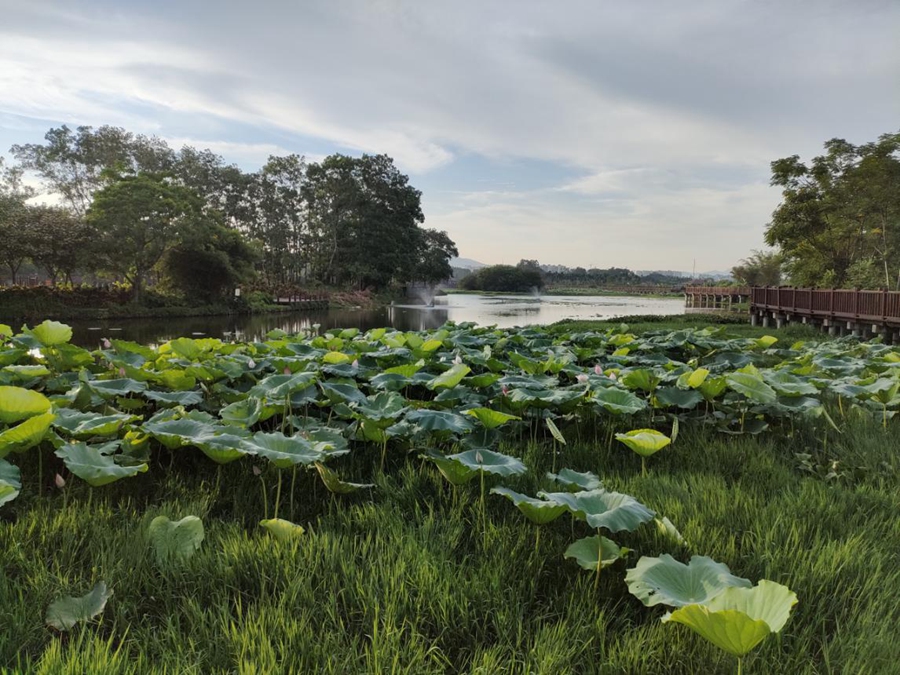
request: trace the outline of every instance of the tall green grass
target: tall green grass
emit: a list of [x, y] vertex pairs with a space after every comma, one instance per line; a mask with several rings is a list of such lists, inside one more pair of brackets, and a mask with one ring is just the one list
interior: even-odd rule
[[[592, 576], [561, 556], [569, 542], [591, 533], [584, 524], [563, 518], [544, 528], [536, 551], [534, 529], [504, 498], [488, 497], [488, 532], [480, 526], [477, 482], [454, 490], [430, 464], [395, 452], [379, 474], [377, 451], [356, 453], [340, 468], [345, 478], [376, 480], [372, 492], [340, 497], [327, 493], [313, 474], [301, 474], [294, 497], [294, 517], [308, 532], [293, 542], [277, 542], [257, 526], [263, 515], [262, 492], [249, 460], [224, 466], [217, 494], [215, 466], [190, 449], [159, 457], [148, 474], [95, 490], [72, 478], [66, 496], [51, 487], [55, 459], [45, 454], [45, 497], [36, 497], [37, 461], [32, 455], [22, 464], [24, 495], [0, 511], [0, 662], [16, 673], [412, 673], [732, 673], [735, 661], [683, 627], [660, 624], [661, 608], [647, 609], [627, 593], [623, 571], [641, 555], [708, 555], [754, 581], [763, 577], [790, 586], [800, 598], [788, 626], [745, 659], [744, 673], [900, 673], [900, 489], [900, 438], [868, 420], [853, 420], [842, 435], [805, 429], [756, 437], [725, 437], [703, 428], [684, 427], [676, 443], [656, 455], [647, 477], [641, 477], [638, 456], [590, 429], [563, 429], [570, 440], [558, 465], [599, 473], [608, 488], [629, 493], [672, 520], [687, 540], [683, 546], [667, 539], [651, 525], [612, 537], [635, 551], [628, 562], [605, 570], [597, 590]], [[198, 554], [178, 568], [159, 569], [144, 537], [150, 520], [161, 513], [177, 519], [192, 513], [203, 518], [207, 536]], [[59, 595], [82, 595], [100, 578], [114, 591], [102, 618], [60, 636], [42, 625], [46, 606]], [[529, 474], [503, 483], [530, 494], [547, 485], [540, 477], [552, 466], [551, 445], [546, 438], [537, 444], [524, 441], [501, 448], [528, 463]], [[832, 480], [804, 468], [796, 453], [811, 454], [814, 465], [849, 469]], [[289, 516], [290, 505], [284, 496], [281, 515]], [[262, 475], [273, 486], [274, 472]]]

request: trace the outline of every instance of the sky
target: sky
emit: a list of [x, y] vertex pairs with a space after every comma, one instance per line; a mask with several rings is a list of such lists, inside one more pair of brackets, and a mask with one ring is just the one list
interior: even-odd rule
[[39, 142], [50, 127], [109, 124], [214, 151], [247, 170], [257, 169], [272, 154], [298, 153], [314, 160], [332, 153], [387, 153], [423, 194], [424, 226], [448, 231], [462, 255], [487, 263], [514, 263], [523, 258], [554, 264], [641, 269], [726, 270], [763, 244], [763, 232], [781, 194], [769, 185], [769, 162], [787, 156], [813, 157], [831, 137], [863, 144], [900, 127], [900, 0], [451, 0], [76, 0], [0, 0], [0, 154], [14, 143]]

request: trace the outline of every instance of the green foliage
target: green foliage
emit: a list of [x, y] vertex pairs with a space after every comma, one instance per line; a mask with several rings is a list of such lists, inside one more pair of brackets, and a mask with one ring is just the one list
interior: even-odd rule
[[192, 557], [200, 547], [205, 535], [202, 520], [196, 516], [190, 515], [176, 521], [171, 521], [167, 516], [159, 515], [152, 520], [147, 531], [147, 537], [154, 551], [158, 563], [163, 566], [180, 563]]
[[99, 581], [87, 595], [79, 597], [67, 596], [54, 601], [48, 607], [45, 620], [46, 625], [60, 631], [70, 631], [77, 623], [89, 621], [98, 616], [104, 611], [106, 604], [113, 592], [107, 588], [106, 582]]
[[541, 272], [530, 267], [522, 267], [506, 265], [495, 265], [482, 268], [473, 272], [462, 279], [459, 285], [461, 289], [469, 290], [498, 292], [530, 292], [543, 288], [544, 282]]
[[749, 580], [732, 575], [727, 566], [704, 556], [692, 556], [688, 564], [680, 563], [667, 553], [658, 558], [648, 557], [641, 557], [636, 566], [627, 571], [626, 581], [630, 592], [646, 606], [652, 606], [660, 604], [672, 607], [681, 607], [692, 604], [705, 604], [728, 588], [733, 587], [752, 587]]

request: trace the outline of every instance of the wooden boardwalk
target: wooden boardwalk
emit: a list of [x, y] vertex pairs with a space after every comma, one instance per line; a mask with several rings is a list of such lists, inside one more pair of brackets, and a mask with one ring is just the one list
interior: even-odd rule
[[715, 310], [720, 309], [730, 310], [734, 304], [744, 303], [750, 295], [751, 288], [747, 287], [733, 287], [687, 286], [684, 288], [685, 304], [686, 308]]
[[328, 296], [324, 294], [317, 294], [296, 293], [292, 294], [279, 296], [274, 299], [275, 304], [290, 306], [297, 309], [324, 309], [328, 308], [329, 302]]
[[862, 337], [869, 337], [874, 334], [880, 334], [894, 343], [900, 338], [900, 292], [883, 290], [833, 289], [819, 289], [784, 287], [753, 287], [751, 291], [750, 302], [751, 322], [755, 325], [769, 326], [772, 321], [779, 328], [787, 322], [811, 323], [834, 335], [851, 334]]

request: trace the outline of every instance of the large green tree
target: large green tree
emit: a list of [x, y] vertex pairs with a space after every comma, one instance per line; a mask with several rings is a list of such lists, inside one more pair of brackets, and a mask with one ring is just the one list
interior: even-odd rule
[[888, 287], [900, 285], [900, 133], [882, 135], [876, 142], [856, 146], [841, 139], [833, 139], [825, 143], [825, 152], [806, 165], [797, 155], [773, 161], [771, 184], [782, 188], [782, 201], [775, 211], [766, 231], [766, 243], [779, 248], [785, 257], [785, 266], [793, 284], [805, 286], [838, 286], [853, 283], [875, 284], [872, 269], [879, 269], [878, 284]]
[[56, 284], [61, 276], [70, 283], [75, 271], [80, 268], [89, 268], [93, 265], [89, 253], [93, 240], [93, 232], [82, 219], [75, 216], [67, 208], [41, 205], [27, 207], [21, 220], [22, 234], [27, 243], [30, 257], [34, 263], [45, 270], [52, 283]]
[[97, 267], [124, 278], [132, 285], [134, 301], [140, 302], [149, 274], [168, 251], [178, 245], [194, 231], [208, 229], [211, 215], [205, 211], [203, 200], [193, 191], [175, 183], [170, 177], [158, 174], [141, 173], [136, 175], [107, 177], [108, 184], [96, 192], [87, 215], [87, 222], [93, 228], [95, 260]]
[[751, 255], [732, 268], [731, 273], [735, 280], [742, 284], [749, 286], [777, 286], [781, 284], [783, 258], [782, 254], [776, 251], [753, 251]]

